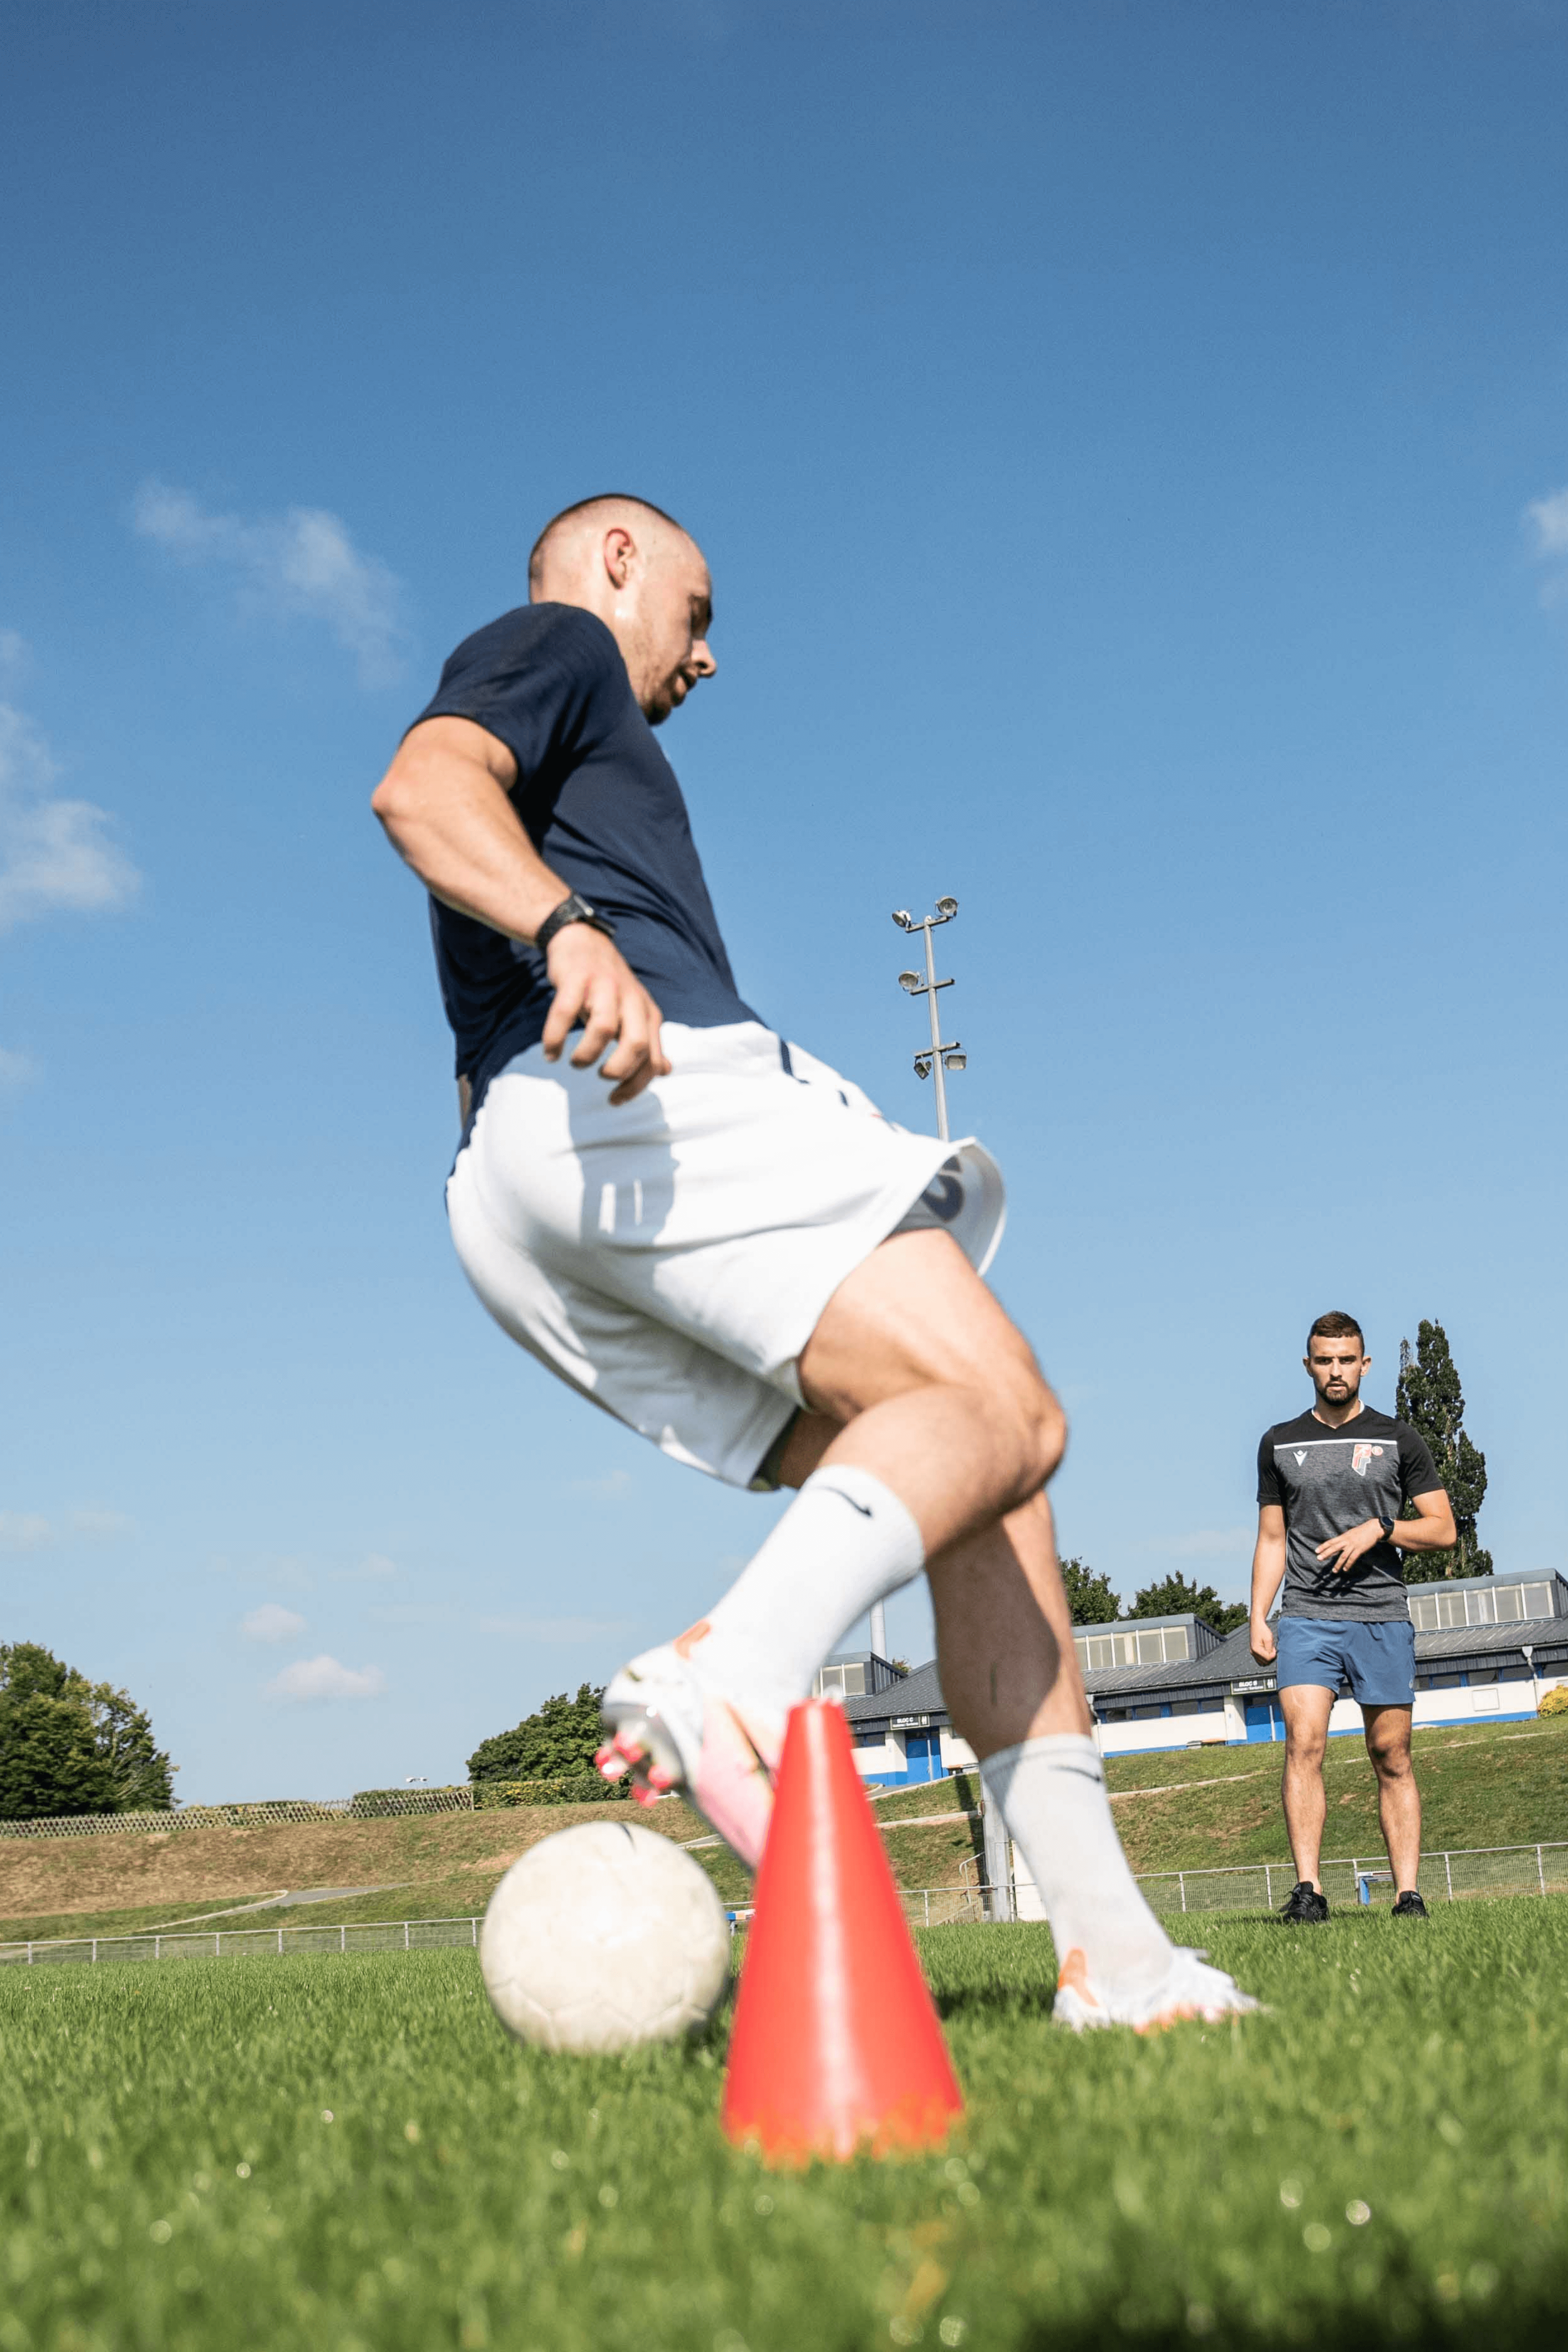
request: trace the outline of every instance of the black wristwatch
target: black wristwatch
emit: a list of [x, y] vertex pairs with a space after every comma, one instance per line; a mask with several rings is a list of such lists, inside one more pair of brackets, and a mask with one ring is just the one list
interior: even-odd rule
[[613, 939], [615, 934], [613, 923], [576, 893], [572, 892], [553, 908], [538, 929], [532, 944], [537, 952], [543, 953], [557, 932], [569, 925], [584, 924]]
[[1379, 1523], [1383, 1530], [1384, 1541], [1393, 1542], [1395, 1522], [1392, 1518], [1379, 1515]]

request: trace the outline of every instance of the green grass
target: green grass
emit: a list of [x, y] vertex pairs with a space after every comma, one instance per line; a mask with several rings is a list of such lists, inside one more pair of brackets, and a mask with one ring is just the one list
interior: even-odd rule
[[937, 1929], [922, 1941], [970, 2106], [951, 2152], [921, 2160], [774, 2176], [727, 2147], [716, 2129], [724, 2021], [699, 2044], [605, 2061], [562, 2060], [519, 2049], [492, 2024], [469, 1954], [0, 1970], [0, 2352], [858, 2352], [870, 2346], [966, 2344], [975, 2352], [1168, 2345], [1537, 2344], [1568, 2321], [1568, 1901], [1458, 1906], [1420, 1927], [1366, 1914], [1303, 1932], [1260, 1920], [1205, 1922], [1216, 1955], [1271, 2002], [1270, 2013], [1220, 2028], [1069, 2039], [1048, 2026], [1050, 1939], [1032, 1927]]

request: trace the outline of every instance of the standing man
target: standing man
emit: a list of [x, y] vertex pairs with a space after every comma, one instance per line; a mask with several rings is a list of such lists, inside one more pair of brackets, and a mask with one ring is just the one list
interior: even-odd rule
[[645, 500], [608, 495], [570, 508], [545, 527], [530, 558], [530, 600], [460, 645], [374, 796], [374, 813], [429, 890], [438, 975], [456, 1041], [462, 1138], [446, 1196], [454, 1241], [468, 1280], [500, 1327], [557, 1377], [678, 1460], [742, 1487], [800, 1489], [736, 1583], [694, 1626], [625, 1665], [605, 1693], [606, 1777], [629, 1772], [643, 1800], [678, 1786], [749, 1864], [761, 1858], [785, 1718], [825, 1656], [870, 1605], [925, 1571], [933, 1595], [944, 1693], [1047, 1901], [1062, 1966], [1056, 2013], [1071, 2025], [1152, 2025], [1253, 2008], [1226, 1975], [1171, 1945], [1133, 1881], [1113, 1826], [1078, 1669], [1044, 1487], [1061, 1456], [1066, 1424], [1030, 1350], [980, 1278], [1002, 1232], [1002, 1183], [989, 1155], [893, 1128], [855, 1087], [765, 1026], [738, 995], [673, 772], [653, 732], [714, 669], [709, 568], [688, 533]]
[[[1260, 1443], [1258, 1465], [1258, 1528], [1252, 1573], [1249, 1646], [1261, 1664], [1278, 1661], [1278, 1686], [1286, 1723], [1284, 1806], [1298, 1881], [1282, 1912], [1288, 1921], [1318, 1924], [1330, 1915], [1318, 1875], [1326, 1808], [1322, 1771], [1331, 1709], [1344, 1682], [1363, 1709], [1366, 1744], [1378, 1780], [1380, 1822], [1394, 1881], [1396, 1917], [1427, 1916], [1416, 1885], [1422, 1815], [1411, 1756], [1415, 1652], [1400, 1549], [1444, 1549], [1457, 1541], [1453, 1513], [1426, 1445], [1415, 1431], [1361, 1402], [1360, 1387], [1371, 1362], [1354, 1318], [1331, 1311], [1311, 1324], [1304, 1361], [1317, 1396], [1311, 1411], [1268, 1429]], [[1285, 1591], [1277, 1636], [1268, 1619], [1283, 1579]], [[1415, 1519], [1399, 1520], [1405, 1505], [1415, 1505]]]

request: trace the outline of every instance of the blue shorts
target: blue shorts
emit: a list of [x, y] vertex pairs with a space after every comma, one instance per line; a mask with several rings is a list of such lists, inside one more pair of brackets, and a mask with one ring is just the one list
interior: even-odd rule
[[1277, 1680], [1279, 1690], [1296, 1685], [1321, 1685], [1337, 1693], [1347, 1682], [1356, 1701], [1363, 1706], [1413, 1706], [1415, 1692], [1414, 1626], [1408, 1620], [1389, 1622], [1340, 1621], [1284, 1615], [1278, 1627]]

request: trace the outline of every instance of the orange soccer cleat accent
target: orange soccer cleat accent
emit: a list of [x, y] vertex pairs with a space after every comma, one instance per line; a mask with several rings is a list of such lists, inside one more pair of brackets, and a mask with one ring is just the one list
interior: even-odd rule
[[727, 2137], [779, 2165], [921, 2149], [941, 2144], [962, 2109], [962, 2097], [878, 1830], [853, 1759], [848, 1728], [840, 1706], [812, 1700], [791, 1710], [736, 2008], [721, 2117]]

